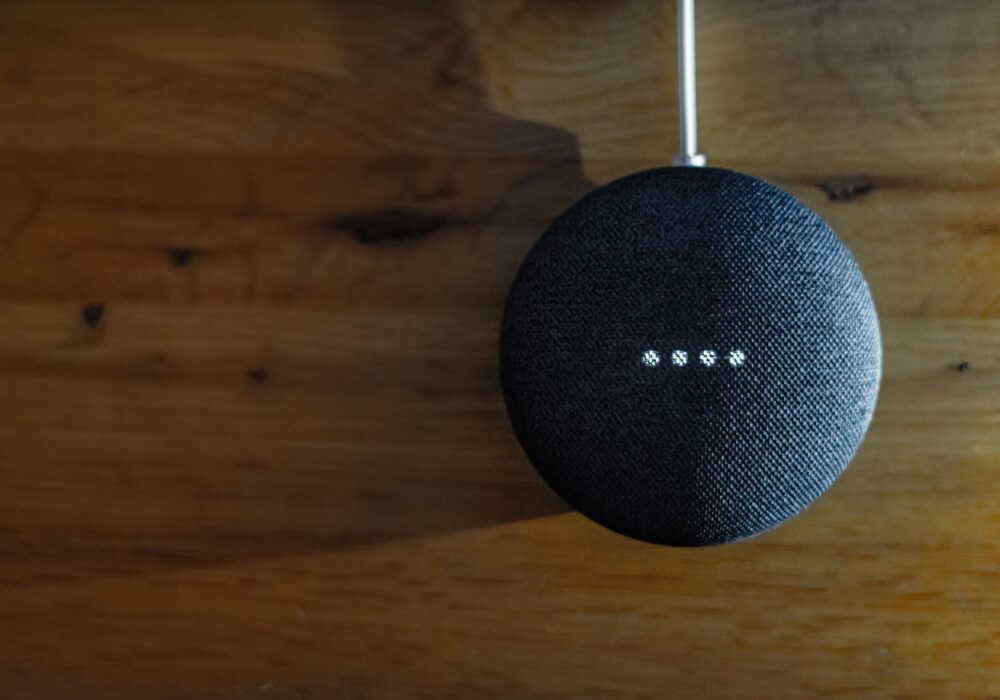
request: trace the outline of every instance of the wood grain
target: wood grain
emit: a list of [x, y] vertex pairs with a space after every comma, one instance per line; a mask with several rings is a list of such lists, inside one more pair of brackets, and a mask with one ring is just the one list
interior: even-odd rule
[[703, 138], [713, 163], [770, 178], [818, 209], [852, 248], [871, 284], [883, 321], [886, 375], [873, 427], [855, 462], [826, 496], [789, 524], [747, 543], [690, 551], [647, 546], [607, 532], [566, 509], [533, 472], [508, 429], [498, 388], [495, 350], [502, 299], [519, 261], [552, 216], [598, 183], [667, 160], [674, 144], [673, 8], [660, 0], [571, 1], [477, 0], [150, 3], [13, 0], [0, 6], [0, 696], [13, 698], [258, 697], [293, 698], [1000, 697], [1000, 472], [997, 464], [1000, 324], [1000, 11], [990, 2], [703, 1], [698, 7]]

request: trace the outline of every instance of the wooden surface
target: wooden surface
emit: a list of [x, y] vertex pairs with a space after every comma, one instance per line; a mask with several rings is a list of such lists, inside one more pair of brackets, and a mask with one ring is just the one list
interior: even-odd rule
[[176, 2], [5, 0], [0, 10], [0, 692], [3, 698], [563, 698], [1000, 697], [1000, 470], [997, 463], [1000, 242], [1000, 3], [980, 1], [848, 2], [702, 0], [698, 12], [703, 144], [714, 163], [772, 179], [813, 205], [850, 244], [869, 280], [884, 323], [885, 379], [874, 425], [855, 462], [829, 493], [793, 522], [750, 542], [701, 550], [663, 549], [623, 539], [568, 511], [533, 472], [508, 429], [496, 377], [497, 327], [503, 296], [521, 258], [552, 216], [598, 183], [669, 159], [675, 136], [673, 5], [660, 0], [248, 1]]

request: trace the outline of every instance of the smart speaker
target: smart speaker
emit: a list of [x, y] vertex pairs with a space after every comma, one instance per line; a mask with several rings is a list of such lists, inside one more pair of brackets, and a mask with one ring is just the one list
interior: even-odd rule
[[877, 315], [867, 283], [847, 248], [816, 214], [786, 192], [759, 179], [723, 169], [703, 167], [693, 139], [693, 0], [680, 0], [682, 165], [639, 172], [597, 189], [556, 219], [535, 245], [520, 268], [506, 302], [500, 338], [500, 379], [512, 426], [531, 462], [554, 490], [582, 514], [621, 534], [655, 543], [683, 546], [719, 544], [745, 538], [773, 527], [799, 513], [830, 486], [850, 462], [872, 418], [881, 375], [881, 346]]

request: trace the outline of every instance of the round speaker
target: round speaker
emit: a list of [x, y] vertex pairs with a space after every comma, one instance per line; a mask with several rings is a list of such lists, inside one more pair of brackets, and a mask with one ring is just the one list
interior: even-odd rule
[[592, 192], [553, 222], [522, 264], [506, 303], [500, 342], [501, 381], [511, 423], [529, 459], [552, 488], [582, 514], [621, 534], [656, 543], [685, 546], [718, 544], [752, 536], [795, 516], [829, 487], [851, 460], [871, 421], [881, 376], [881, 346], [877, 316], [868, 286], [847, 248], [815, 213], [782, 190], [753, 177], [717, 168], [661, 168], [628, 176]]

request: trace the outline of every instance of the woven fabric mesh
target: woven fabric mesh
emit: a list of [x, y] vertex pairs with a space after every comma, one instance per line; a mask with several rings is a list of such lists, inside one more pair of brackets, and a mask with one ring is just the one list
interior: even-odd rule
[[[662, 168], [629, 176], [592, 192], [552, 223], [523, 263], [507, 300], [500, 341], [501, 382], [512, 425], [530, 460], [548, 483], [573, 507], [610, 529], [635, 538], [666, 544], [692, 546], [730, 542], [764, 531], [799, 513], [833, 483], [854, 455], [872, 418], [881, 374], [881, 346], [877, 315], [867, 284], [847, 248], [814, 212], [780, 189], [753, 177], [715, 168]], [[702, 350], [714, 350], [719, 360], [709, 368], [698, 360]], [[670, 362], [674, 350], [686, 351], [689, 361], [682, 367]], [[725, 361], [733, 349], [746, 354], [740, 367]], [[662, 361], [650, 367], [647, 350], [655, 350]]]

